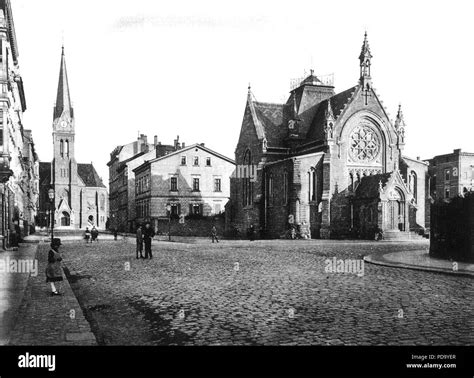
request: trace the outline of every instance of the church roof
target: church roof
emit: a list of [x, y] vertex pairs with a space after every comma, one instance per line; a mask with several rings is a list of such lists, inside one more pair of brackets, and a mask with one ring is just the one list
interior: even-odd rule
[[54, 114], [53, 119], [57, 119], [62, 115], [64, 111], [69, 112], [70, 117], [73, 117], [73, 110], [71, 101], [70, 96], [66, 66], [64, 50], [64, 47], [62, 47], [61, 61], [58, 86], [56, 103], [54, 109]]
[[286, 130], [283, 126], [282, 128], [285, 105], [281, 104], [258, 102], [253, 101], [253, 105], [255, 109], [255, 114], [258, 119], [259, 127], [261, 127], [262, 137], [267, 139], [268, 146], [279, 146], [286, 135]]
[[392, 174], [392, 172], [388, 173], [385, 173], [373, 175], [366, 176], [362, 177], [359, 185], [356, 190], [356, 196], [359, 198], [375, 198], [379, 197], [380, 193], [379, 191], [381, 182], [383, 188], [387, 182], [388, 182]]
[[105, 187], [101, 179], [97, 173], [93, 165], [91, 164], [77, 164], [78, 174], [86, 186], [87, 187]]
[[[84, 183], [86, 187], [105, 187], [101, 179], [92, 164], [77, 164], [78, 175]], [[40, 185], [47, 185], [51, 184], [51, 162], [39, 162], [39, 169]]]
[[308, 133], [308, 137], [313, 138], [318, 137], [318, 130], [323, 130], [325, 119], [326, 121], [326, 112], [328, 108], [328, 102], [329, 100], [335, 120], [337, 120], [352, 97], [353, 93], [357, 88], [357, 86], [354, 86], [329, 98], [329, 99], [323, 101], [317, 105], [317, 108]]

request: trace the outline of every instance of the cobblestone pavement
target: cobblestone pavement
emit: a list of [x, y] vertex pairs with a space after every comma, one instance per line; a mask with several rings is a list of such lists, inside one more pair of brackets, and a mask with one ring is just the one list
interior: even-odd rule
[[472, 345], [474, 340], [473, 278], [365, 264], [363, 277], [349, 273], [326, 273], [327, 259], [360, 259], [367, 254], [427, 249], [427, 242], [397, 243], [275, 240], [271, 241], [224, 241], [218, 244], [194, 244], [153, 242], [154, 258], [150, 260], [135, 260], [133, 242], [121, 241], [92, 244], [72, 244], [63, 246], [65, 262], [69, 269], [71, 285], [100, 344], [105, 345], [341, 345]]

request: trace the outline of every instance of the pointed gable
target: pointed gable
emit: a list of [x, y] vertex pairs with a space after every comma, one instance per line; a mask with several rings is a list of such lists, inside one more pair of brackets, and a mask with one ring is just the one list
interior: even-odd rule
[[285, 104], [280, 104], [256, 102], [254, 104], [255, 114], [264, 139], [266, 139], [269, 147], [283, 146], [283, 141], [286, 135], [286, 129], [283, 124], [283, 119]]

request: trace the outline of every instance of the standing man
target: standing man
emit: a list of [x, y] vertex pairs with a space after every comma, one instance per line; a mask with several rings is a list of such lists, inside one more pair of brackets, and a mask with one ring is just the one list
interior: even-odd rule
[[143, 234], [142, 227], [140, 224], [137, 229], [136, 236], [136, 258], [139, 259], [139, 255], [140, 253], [140, 258], [144, 258], [143, 253], [142, 255], [143, 247]]
[[219, 242], [217, 235], [217, 230], [215, 226], [216, 225], [213, 225], [211, 231], [211, 236], [212, 242], [213, 244], [215, 239], [218, 244]]
[[148, 258], [148, 255], [150, 255], [150, 259], [154, 257], [151, 253], [151, 241], [155, 235], [155, 231], [151, 228], [150, 222], [145, 223], [145, 229], [143, 232], [143, 241], [145, 244], [145, 258]]

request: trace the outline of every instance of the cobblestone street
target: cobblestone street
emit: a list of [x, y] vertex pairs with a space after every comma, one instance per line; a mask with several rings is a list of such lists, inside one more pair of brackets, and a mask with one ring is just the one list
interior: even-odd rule
[[154, 258], [150, 260], [136, 260], [133, 241], [102, 242], [95, 244], [64, 244], [63, 251], [71, 285], [100, 345], [343, 345], [472, 345], [474, 340], [473, 278], [364, 264], [364, 276], [347, 273], [325, 273], [326, 259], [360, 259], [366, 255], [386, 251], [403, 251], [428, 249], [428, 242], [396, 243], [276, 240], [272, 241], [224, 241], [218, 244], [204, 243], [196, 244], [153, 242]]

